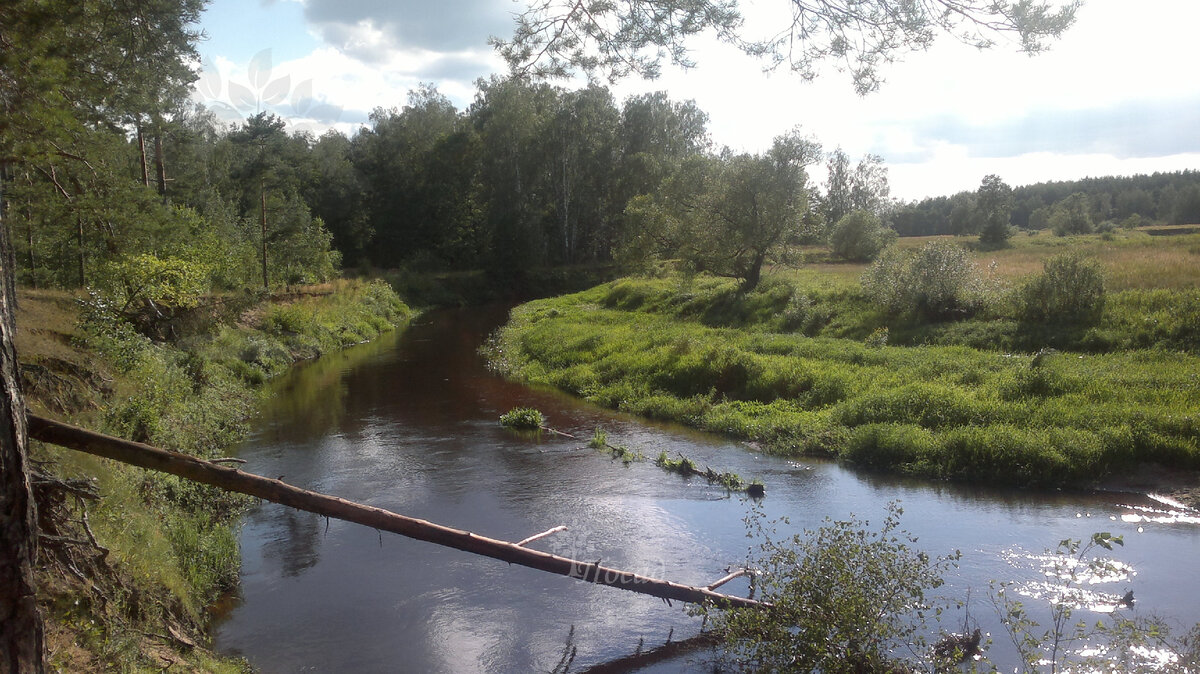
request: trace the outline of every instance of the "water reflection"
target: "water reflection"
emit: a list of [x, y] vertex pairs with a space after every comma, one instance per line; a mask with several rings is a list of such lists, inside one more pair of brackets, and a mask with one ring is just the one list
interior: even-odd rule
[[[1127, 544], [1118, 554], [1125, 573], [1084, 587], [1097, 595], [1078, 599], [1081, 606], [1099, 606], [1130, 588], [1137, 591], [1138, 609], [1176, 617], [1187, 625], [1200, 620], [1200, 579], [1191, 573], [1200, 535], [1195, 516], [1159, 500], [1119, 495], [996, 489], [849, 472], [825, 460], [780, 460], [739, 443], [668, 424], [644, 422], [549, 391], [531, 389], [491, 376], [475, 352], [488, 331], [505, 319], [502, 309], [439, 312], [423, 317], [403, 335], [312, 363], [279, 382], [279, 396], [265, 411], [258, 430], [241, 451], [248, 470], [308, 488], [502, 539], [517, 540], [561, 524], [569, 530], [534, 543], [535, 548], [684, 583], [706, 585], [746, 558], [745, 501], [705, 481], [666, 474], [649, 462], [625, 465], [574, 440], [553, 436], [521, 437], [498, 426], [499, 414], [518, 406], [538, 407], [558, 429], [586, 438], [600, 425], [612, 441], [650, 455], [681, 452], [701, 464], [762, 480], [768, 487], [762, 509], [769, 519], [787, 515], [795, 532], [854, 514], [879, 523], [889, 501], [900, 500], [905, 512], [902, 523], [932, 556], [962, 549], [964, 560], [945, 588], [959, 597], [984, 595], [991, 579], [1028, 583], [1026, 599], [1048, 602], [1051, 582], [1040, 550], [1065, 538], [1083, 539], [1102, 529], [1125, 535]], [[579, 582], [341, 523], [266, 504], [247, 517], [242, 532], [242, 603], [218, 629], [217, 648], [246, 656], [263, 671], [550, 671], [562, 658], [564, 633], [575, 625], [576, 671], [631, 654], [637, 647], [698, 634], [699, 621], [657, 600]], [[703, 665], [703, 655], [683, 655], [653, 664], [653, 671], [682, 671]], [[986, 632], [1001, 633], [989, 610], [974, 610]], [[1015, 657], [997, 640], [992, 660], [1004, 664]]]
[[[296, 365], [283, 377], [278, 378], [269, 385], [260, 408], [262, 417], [268, 424], [261, 432], [268, 433], [272, 442], [295, 442], [323, 436], [332, 430], [340, 428], [348, 410], [353, 409], [347, 402], [350, 385], [348, 379], [356, 369], [392, 351], [402, 332], [396, 331], [384, 334], [369, 344], [327, 354], [318, 359]], [[359, 420], [351, 417], [349, 426], [340, 430], [353, 432]]]
[[325, 524], [325, 520], [315, 514], [285, 508], [274, 522], [274, 532], [262, 545], [263, 558], [278, 565], [281, 574], [286, 577], [294, 577], [316, 564], [319, 559], [318, 537]]

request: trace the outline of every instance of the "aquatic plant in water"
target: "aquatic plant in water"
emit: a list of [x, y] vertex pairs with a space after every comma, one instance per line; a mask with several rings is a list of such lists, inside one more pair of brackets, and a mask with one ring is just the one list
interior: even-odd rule
[[538, 410], [534, 408], [514, 408], [500, 417], [500, 422], [502, 426], [522, 430], [536, 430], [541, 428], [546, 422], [545, 416]]

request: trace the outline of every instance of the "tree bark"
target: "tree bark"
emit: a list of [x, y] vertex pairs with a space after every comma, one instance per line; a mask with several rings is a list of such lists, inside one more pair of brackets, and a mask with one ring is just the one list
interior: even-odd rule
[[32, 415], [29, 419], [30, 433], [35, 439], [173, 475], [325, 516], [353, 522], [416, 539], [580, 580], [619, 588], [668, 600], [736, 607], [766, 607], [762, 602], [716, 592], [705, 587], [688, 586], [599, 565], [600, 561], [580, 561], [526, 548], [518, 544], [494, 539], [314, 492], [186, 455], [104, 435]]
[[751, 261], [743, 279], [740, 289], [741, 293], [748, 293], [754, 290], [760, 282], [761, 278], [761, 271], [765, 261], [765, 249], [756, 253], [754, 257]]
[[27, 443], [26, 412], [20, 389], [14, 342], [15, 325], [14, 321], [15, 299], [13, 256], [0, 206], [0, 315], [0, 627], [0, 672], [23, 673], [44, 671], [42, 622], [37, 608], [33, 570], [36, 554], [36, 514], [31, 492], [27, 461]]
[[77, 213], [76, 215], [77, 237], [77, 258], [79, 282], [79, 287], [82, 288], [86, 287], [85, 263], [84, 238], [84, 229], [82, 215]]
[[156, 130], [155, 141], [155, 162], [157, 182], [157, 190], [165, 205], [167, 201], [167, 181], [165, 169], [165, 158], [162, 137], [161, 122]]
[[34, 249], [35, 240], [33, 226], [33, 215], [31, 203], [27, 198], [25, 211], [28, 252], [27, 258], [29, 267], [27, 279], [31, 287], [37, 289], [36, 265], [35, 248]]
[[139, 149], [141, 175], [143, 185], [148, 188], [150, 184], [144, 132], [141, 123], [138, 123], [136, 127], [138, 145]]
[[264, 290], [269, 290], [269, 285], [267, 259], [267, 224], [265, 186], [265, 182], [260, 182], [261, 218], [260, 222], [261, 248], [261, 266], [263, 285]]

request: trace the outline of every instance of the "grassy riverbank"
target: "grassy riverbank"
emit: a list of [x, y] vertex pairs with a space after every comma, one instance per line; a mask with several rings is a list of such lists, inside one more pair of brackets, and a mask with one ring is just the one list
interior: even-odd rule
[[[61, 291], [22, 291], [19, 296], [17, 345], [24, 387], [32, 411], [116, 435], [207, 458], [219, 457], [244, 436], [263, 382], [295, 362], [368, 340], [407, 321], [412, 312], [385, 283], [339, 282], [266, 297], [227, 297], [211, 303], [195, 321], [182, 323], [172, 342], [152, 342], [104, 317], [103, 308]], [[39, 565], [39, 599], [46, 612], [49, 662], [60, 671], [243, 671], [244, 663], [219, 659], [203, 648], [211, 604], [236, 584], [239, 565], [235, 521], [246, 500], [214, 489], [35, 442], [32, 451], [36, 470], [46, 476], [39, 498], [41, 530], [58, 538], [42, 538]]]
[[[1026, 485], [1086, 485], [1153, 465], [1178, 472], [1200, 470], [1200, 290], [1183, 278], [1176, 287], [1129, 288], [1110, 293], [1100, 316], [1090, 321], [1022, 321], [1015, 304], [1021, 276], [987, 262], [989, 253], [978, 253], [981, 273], [1000, 277], [972, 316], [942, 321], [885, 313], [870, 300], [854, 276], [811, 269], [779, 273], [750, 294], [739, 294], [733, 281], [704, 277], [628, 278], [567, 296], [519, 306], [492, 346], [492, 358], [504, 372], [530, 382], [554, 386], [606, 406], [754, 441], [774, 452], [823, 454], [870, 468], [931, 477]], [[1185, 255], [1196, 242], [1177, 237], [1166, 246]], [[1096, 237], [1077, 244], [1102, 246], [1108, 243]]]

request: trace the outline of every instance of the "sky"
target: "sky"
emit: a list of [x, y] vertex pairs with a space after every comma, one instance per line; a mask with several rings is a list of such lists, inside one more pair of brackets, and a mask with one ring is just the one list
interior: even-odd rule
[[[841, 147], [855, 160], [868, 153], [881, 156], [888, 166], [893, 198], [912, 200], [976, 189], [985, 175], [994, 173], [1013, 186], [1048, 180], [1200, 169], [1200, 77], [1193, 30], [1200, 24], [1200, 2], [1189, 0], [1086, 0], [1072, 29], [1047, 52], [1031, 58], [1005, 42], [981, 51], [944, 36], [928, 51], [909, 55], [882, 71], [886, 80], [878, 92], [858, 97], [848, 75], [829, 70], [810, 83], [785, 72], [763, 73], [763, 64], [707, 37], [692, 42], [697, 67], [686, 71], [667, 67], [658, 80], [627, 79], [611, 87], [618, 102], [634, 94], [663, 90], [676, 100], [693, 100], [709, 114], [712, 140], [736, 151], [763, 152], [775, 137], [798, 125], [828, 150]], [[374, 108], [402, 108], [410, 91], [423, 82], [433, 83], [462, 110], [474, 100], [476, 79], [507, 70], [486, 42], [490, 35], [508, 37], [525, 0], [212, 0], [200, 23], [206, 37], [199, 44], [203, 70], [194, 96], [230, 122], [265, 108], [287, 119], [292, 128], [320, 133], [332, 127], [350, 135], [367, 124]], [[787, 0], [741, 0], [750, 26], [766, 24]]]

